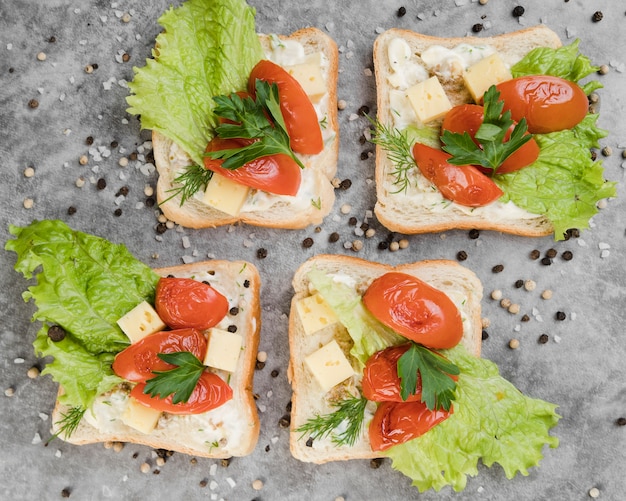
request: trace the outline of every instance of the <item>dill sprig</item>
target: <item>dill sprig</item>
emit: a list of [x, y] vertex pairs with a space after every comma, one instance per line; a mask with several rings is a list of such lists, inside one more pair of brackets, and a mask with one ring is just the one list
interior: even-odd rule
[[[321, 415], [317, 415], [295, 430], [302, 434], [309, 433], [311, 439], [315, 440], [331, 435], [332, 442], [337, 445], [344, 445], [353, 446], [360, 434], [364, 419], [364, 412], [368, 401], [363, 397], [352, 396], [352, 397], [332, 403], [337, 410], [329, 414]], [[344, 421], [347, 421], [347, 427], [339, 433], [333, 433]]]
[[49, 441], [63, 434], [66, 438], [70, 437], [77, 428], [87, 409], [79, 407], [71, 407], [67, 412], [61, 414], [61, 419], [55, 423], [59, 427], [59, 431], [51, 437]]
[[411, 142], [406, 131], [401, 131], [394, 127], [388, 127], [379, 121], [366, 116], [374, 126], [374, 133], [371, 142], [382, 147], [387, 152], [387, 156], [394, 166], [394, 170], [389, 173], [395, 178], [393, 182], [398, 188], [394, 193], [406, 192], [410, 185], [410, 181], [409, 174], [416, 166], [411, 149]]
[[171, 196], [161, 202], [163, 204], [180, 194], [181, 196], [180, 207], [197, 192], [206, 190], [208, 184], [213, 174], [213, 172], [201, 166], [194, 164], [186, 167], [183, 173], [177, 176], [173, 181], [179, 185], [168, 190], [167, 193], [172, 193]]

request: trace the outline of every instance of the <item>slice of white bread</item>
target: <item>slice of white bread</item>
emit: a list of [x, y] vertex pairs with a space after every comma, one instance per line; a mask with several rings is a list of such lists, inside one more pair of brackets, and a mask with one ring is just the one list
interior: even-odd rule
[[[488, 207], [468, 208], [444, 200], [438, 192], [432, 193], [432, 185], [423, 179], [419, 169], [415, 168], [415, 181], [419, 186], [410, 188], [406, 193], [396, 193], [399, 187], [393, 184], [394, 178], [392, 174], [394, 167], [386, 151], [379, 144], [376, 148], [376, 175], [377, 197], [375, 212], [380, 222], [390, 230], [408, 234], [445, 231], [451, 229], [478, 229], [493, 230], [525, 236], [541, 236], [551, 234], [554, 230], [550, 221], [542, 215], [532, 214], [510, 203], [495, 202]], [[546, 26], [540, 25], [511, 33], [490, 37], [441, 38], [424, 35], [407, 30], [391, 29], [383, 33], [375, 40], [373, 54], [377, 87], [377, 115], [379, 122], [387, 126], [393, 126], [393, 112], [390, 100], [391, 85], [388, 79], [393, 72], [388, 55], [389, 43], [396, 38], [405, 39], [411, 50], [411, 61], [422, 65], [420, 54], [427, 48], [436, 45], [450, 49], [461, 44], [493, 47], [509, 66], [518, 61], [531, 50], [538, 47], [556, 48], [562, 45], [559, 37]], [[450, 78], [438, 76], [452, 106], [473, 101], [460, 75]], [[441, 119], [432, 123], [440, 126]]]
[[[260, 306], [259, 302], [260, 278], [257, 270], [252, 264], [242, 261], [230, 261], [214, 260], [164, 268], [154, 270], [160, 275], [205, 280], [228, 299], [230, 311], [217, 327], [225, 330], [234, 325], [243, 339], [242, 350], [234, 373], [215, 371], [226, 380], [233, 390], [233, 398], [221, 406], [206, 413], [194, 415], [175, 415], [163, 413], [154, 430], [146, 434], [124, 424], [120, 418], [126, 406], [128, 388], [121, 386], [111, 393], [97, 398], [94, 406], [95, 414], [89, 408], [76, 430], [68, 437], [60, 433], [60, 438], [77, 445], [100, 442], [127, 442], [199, 456], [217, 458], [250, 455], [257, 443], [260, 425], [252, 390], [260, 329]], [[69, 410], [57, 401], [52, 417], [52, 433], [59, 434], [58, 423]]]
[[[277, 37], [283, 40], [294, 40], [303, 45], [305, 55], [321, 52], [323, 56], [322, 70], [327, 91], [318, 107], [318, 117], [323, 123], [324, 150], [317, 155], [299, 155], [305, 167], [302, 173], [302, 182], [298, 195], [294, 197], [280, 196], [251, 190], [252, 199], [237, 216], [233, 216], [212, 207], [193, 197], [180, 206], [180, 195], [169, 200], [176, 185], [174, 181], [183, 168], [193, 163], [184, 151], [175, 143], [154, 130], [152, 136], [154, 158], [159, 175], [157, 186], [157, 200], [165, 217], [183, 226], [193, 228], [213, 227], [241, 222], [252, 225], [276, 228], [297, 229], [320, 223], [332, 208], [335, 198], [334, 189], [331, 183], [337, 169], [339, 138], [337, 111], [338, 50], [334, 41], [319, 29], [307, 27], [288, 36]], [[269, 55], [272, 41], [277, 38], [266, 35], [258, 35], [264, 49]]]
[[[337, 341], [350, 361], [350, 353], [351, 341], [345, 327], [337, 323], [312, 334], [305, 334], [296, 306], [299, 301], [315, 292], [306, 276], [310, 270], [316, 269], [337, 277], [343, 284], [354, 280], [355, 288], [361, 295], [376, 277], [390, 271], [397, 271], [413, 275], [447, 294], [461, 311], [464, 329], [462, 342], [469, 352], [479, 356], [481, 347], [481, 302], [483, 291], [481, 282], [473, 272], [453, 261], [443, 260], [432, 260], [406, 264], [394, 267], [347, 256], [331, 255], [318, 255], [305, 262], [296, 272], [293, 279], [294, 295], [292, 300], [289, 322], [289, 339], [290, 353], [289, 376], [293, 391], [292, 398], [290, 446], [293, 457], [305, 462], [323, 463], [329, 461], [379, 457], [380, 453], [371, 450], [367, 430], [368, 418], [362, 430], [360, 437], [353, 446], [338, 446], [332, 443], [330, 438], [308, 441], [309, 435], [295, 431], [309, 420], [317, 416], [332, 413], [335, 409], [329, 401], [348, 392], [356, 394], [362, 374], [357, 374], [325, 393], [304, 363], [305, 357], [333, 339]], [[373, 405], [365, 411], [372, 414], [375, 409]]]

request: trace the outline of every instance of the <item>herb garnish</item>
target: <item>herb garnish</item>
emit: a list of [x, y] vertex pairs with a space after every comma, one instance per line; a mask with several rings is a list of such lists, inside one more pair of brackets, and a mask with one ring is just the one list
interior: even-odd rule
[[429, 410], [442, 409], [448, 411], [454, 398], [454, 392], [456, 388], [456, 382], [450, 377], [460, 373], [457, 366], [437, 353], [416, 343], [412, 343], [410, 348], [400, 357], [397, 364], [398, 372], [401, 382], [401, 397], [405, 400], [416, 392], [418, 373], [421, 380], [421, 400]]
[[206, 190], [208, 184], [213, 174], [213, 172], [201, 166], [193, 164], [186, 167], [183, 173], [177, 176], [173, 181], [181, 186], [167, 190], [168, 193], [172, 193], [172, 195], [166, 199], [162, 201], [159, 205], [163, 204], [170, 200], [179, 194], [181, 195], [180, 205], [182, 205], [197, 192]]
[[255, 81], [256, 99], [249, 97], [243, 97], [234, 93], [227, 96], [214, 96], [215, 105], [214, 114], [235, 123], [222, 123], [215, 128], [216, 136], [223, 139], [234, 139], [239, 138], [257, 140], [250, 144], [237, 148], [206, 152], [205, 156], [214, 159], [223, 159], [222, 168], [234, 170], [255, 159], [274, 154], [285, 154], [290, 156], [301, 168], [305, 167], [290, 148], [290, 140], [280, 107], [279, 100], [278, 86], [258, 79]]
[[484, 94], [484, 115], [483, 122], [474, 137], [480, 142], [480, 146], [476, 144], [468, 133], [460, 134], [445, 130], [441, 138], [444, 145], [442, 149], [453, 156], [447, 161], [454, 165], [479, 165], [492, 169], [493, 173], [513, 153], [533, 137], [527, 133], [527, 124], [524, 117], [515, 126], [509, 138], [506, 142], [505, 137], [513, 123], [510, 111], [503, 112], [504, 102], [499, 99], [500, 93], [493, 84]]
[[69, 438], [77, 428], [87, 409], [80, 407], [71, 407], [67, 412], [61, 414], [61, 419], [54, 424], [59, 425], [59, 431], [51, 437], [48, 442], [62, 434], [67, 438]]
[[159, 353], [158, 357], [168, 363], [179, 366], [175, 368], [167, 371], [153, 371], [157, 376], [147, 381], [144, 389], [144, 393], [154, 397], [166, 398], [173, 393], [172, 403], [175, 404], [188, 401], [205, 367], [199, 359], [190, 352], [182, 351], [184, 352], [166, 353]]
[[374, 133], [371, 142], [382, 147], [387, 153], [389, 160], [394, 164], [394, 169], [390, 174], [395, 178], [393, 184], [399, 187], [394, 193], [406, 192], [410, 185], [409, 173], [417, 166], [412, 154], [411, 143], [406, 130], [400, 131], [399, 129], [386, 126], [377, 120], [373, 120], [368, 115], [368, 118], [374, 127]]
[[[342, 401], [333, 402], [333, 406], [338, 409], [332, 413], [323, 415], [316, 415], [294, 431], [304, 434], [309, 433], [312, 440], [320, 439], [330, 435], [333, 443], [340, 446], [343, 445], [353, 446], [360, 435], [365, 415], [364, 412], [368, 401], [363, 397], [352, 396]], [[341, 425], [344, 421], [348, 421], [345, 429], [339, 433], [333, 433], [334, 430]]]

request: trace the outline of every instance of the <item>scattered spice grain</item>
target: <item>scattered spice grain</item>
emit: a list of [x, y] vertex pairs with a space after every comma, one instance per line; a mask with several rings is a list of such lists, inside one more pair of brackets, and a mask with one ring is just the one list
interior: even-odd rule
[[565, 313], [561, 311], [557, 311], [555, 315], [555, 319], [559, 321], [562, 321], [566, 319], [566, 315]]
[[338, 233], [336, 232], [334, 232], [329, 235], [329, 242], [334, 243], [338, 241], [340, 237]]
[[596, 11], [592, 16], [592, 21], [595, 22], [600, 22], [603, 18], [603, 13], [600, 11]]
[[304, 248], [308, 248], [312, 247], [314, 242], [312, 238], [310, 237], [308, 237], [303, 240], [302, 245]]
[[497, 264], [499, 265], [496, 265], [492, 268], [492, 272], [495, 273], [499, 273], [503, 271], [504, 270], [504, 266], [501, 264]]
[[512, 13], [513, 17], [519, 18], [519, 17], [523, 16], [525, 12], [525, 8], [522, 6], [517, 6], [513, 9]]
[[531, 250], [530, 257], [533, 260], [537, 260], [540, 256], [540, 251], [536, 249], [532, 251]]
[[511, 349], [515, 349], [519, 348], [520, 344], [519, 340], [515, 338], [514, 338], [509, 341], [509, 346]]
[[407, 12], [405, 7], [403, 6], [402, 6], [398, 9], [397, 14], [398, 17], [402, 17], [407, 14], [405, 13]]
[[257, 258], [260, 259], [265, 259], [267, 256], [268, 251], [264, 248], [259, 248], [257, 251]]
[[539, 344], [545, 344], [548, 342], [549, 338], [550, 337], [546, 334], [544, 333], [540, 335], [538, 339]]
[[458, 261], [464, 261], [466, 260], [468, 256], [466, 251], [462, 250], [457, 253], [457, 257], [456, 255]]

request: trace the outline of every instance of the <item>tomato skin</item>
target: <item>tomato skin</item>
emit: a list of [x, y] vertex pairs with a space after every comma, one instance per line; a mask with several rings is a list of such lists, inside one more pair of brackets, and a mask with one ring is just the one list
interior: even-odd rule
[[248, 83], [248, 90], [250, 94], [255, 95], [255, 84], [257, 79], [278, 85], [280, 106], [290, 140], [292, 150], [297, 153], [308, 154], [318, 154], [324, 149], [323, 140], [320, 127], [315, 109], [309, 98], [297, 80], [281, 67], [269, 60], [261, 60], [253, 69], [250, 75]]
[[[442, 125], [442, 135], [445, 130], [455, 133], [461, 134], [467, 132], [479, 147], [481, 143], [475, 139], [475, 135], [482, 124], [484, 116], [484, 110], [482, 106], [473, 104], [466, 104], [453, 107], [445, 116]], [[540, 150], [534, 138], [533, 137], [503, 161], [494, 173], [492, 169], [477, 165], [476, 168], [480, 171], [487, 174], [504, 174], [516, 171], [531, 164], [538, 158]], [[513, 125], [506, 134], [504, 140], [508, 141], [515, 125]]]
[[459, 310], [446, 294], [411, 275], [398, 272], [389, 272], [375, 279], [368, 288], [363, 297], [364, 305], [380, 322], [394, 330], [401, 335], [427, 347], [438, 349], [444, 349], [451, 348], [460, 342], [463, 332], [463, 325]]
[[207, 341], [204, 335], [195, 329], [178, 329], [180, 330], [164, 331], [158, 332], [145, 337], [129, 346], [117, 354], [112, 365], [113, 371], [120, 377], [133, 382], [144, 382], [154, 376], [153, 371], [167, 371], [176, 367], [160, 359], [157, 353], [172, 353], [186, 351], [193, 353], [200, 360], [204, 359], [207, 348]]
[[228, 299], [209, 285], [192, 279], [184, 278], [170, 278], [162, 277], [156, 286], [155, 308], [160, 317], [172, 329], [193, 328], [203, 330], [215, 326], [227, 313], [229, 308]]
[[504, 110], [510, 110], [512, 118], [517, 122], [526, 117], [529, 132], [542, 134], [571, 128], [578, 124], [586, 115], [588, 111], [588, 100], [583, 90], [575, 83], [558, 77], [543, 75], [533, 75], [520, 77], [500, 83], [496, 87], [500, 94], [500, 99], [504, 101]]
[[[279, 195], [296, 196], [301, 183], [301, 169], [291, 157], [283, 154], [276, 154], [258, 158], [234, 170], [221, 168], [223, 161], [219, 159], [204, 158], [204, 164], [205, 168], [246, 186]], [[239, 148], [253, 142], [249, 140], [213, 138], [209, 143], [206, 151], [218, 151], [224, 149]]]
[[448, 418], [453, 412], [453, 407], [448, 411], [440, 410], [432, 411], [428, 409], [424, 403], [417, 401], [411, 402], [382, 402], [377, 409], [369, 427], [369, 435], [372, 451], [383, 451], [395, 445], [399, 445], [422, 435], [441, 422]]
[[445, 152], [417, 142], [413, 148], [413, 155], [416, 163], [422, 174], [438, 188], [444, 198], [451, 200], [461, 205], [472, 207], [478, 207], [486, 205], [500, 198], [503, 194], [502, 190], [488, 177], [471, 165], [458, 166], [450, 164], [448, 160], [451, 156]]
[[[375, 353], [368, 359], [363, 370], [362, 387], [362, 394], [367, 400], [379, 402], [386, 401], [403, 402], [400, 391], [400, 379], [398, 375], [397, 363], [400, 357], [410, 348], [411, 344], [407, 343], [402, 345], [390, 347]], [[409, 396], [406, 401], [419, 401], [421, 398], [421, 379], [418, 375], [416, 393]]]
[[144, 394], [145, 383], [139, 383], [131, 390], [130, 395], [141, 403], [153, 409], [178, 415], [203, 413], [218, 407], [232, 398], [232, 388], [216, 374], [211, 372], [203, 372], [200, 377], [188, 401], [175, 404], [172, 403], [173, 395], [170, 395], [164, 399], [157, 397], [152, 397], [148, 394]]

